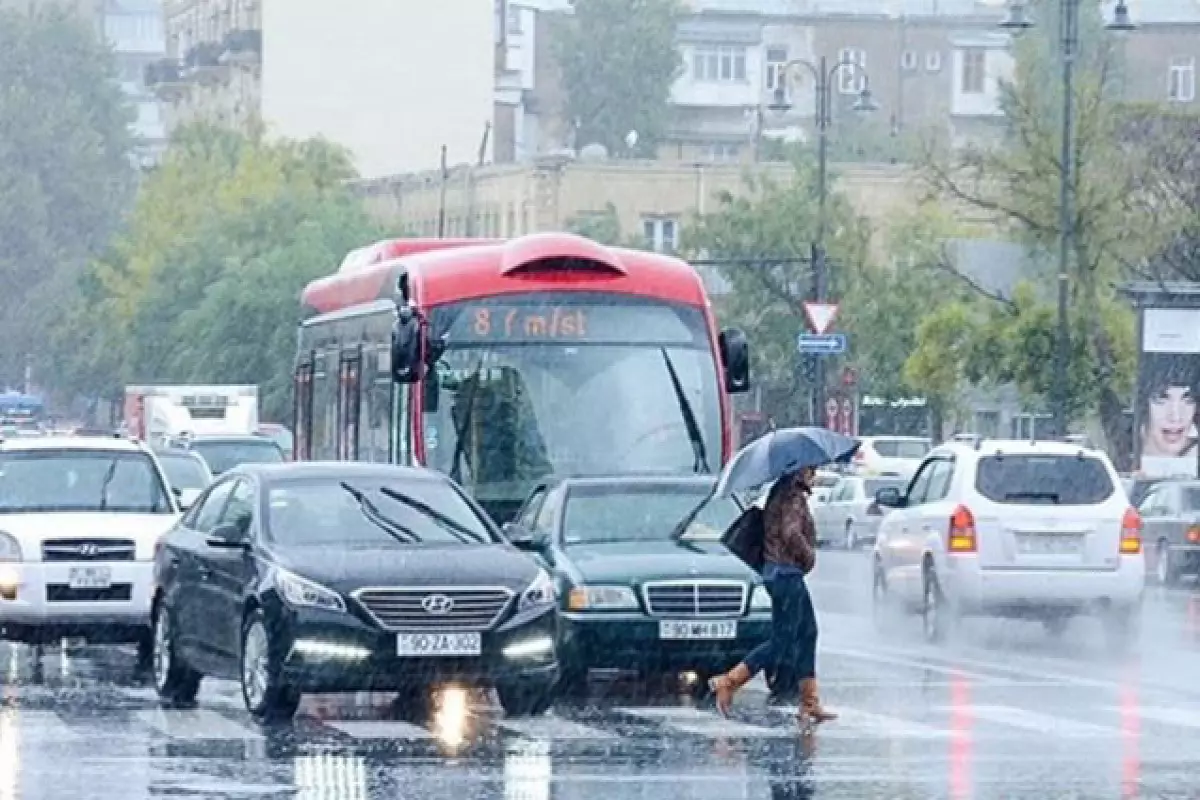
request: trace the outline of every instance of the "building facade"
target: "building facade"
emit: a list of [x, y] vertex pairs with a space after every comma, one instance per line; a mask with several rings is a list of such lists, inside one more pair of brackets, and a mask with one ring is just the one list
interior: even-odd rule
[[154, 92], [146, 84], [146, 70], [166, 56], [166, 41], [160, 0], [106, 0], [103, 21], [104, 35], [114, 52], [121, 86], [130, 99], [136, 113], [133, 130], [135, 140], [134, 161], [139, 168], [148, 168], [158, 163], [166, 146], [167, 136], [160, 103]]

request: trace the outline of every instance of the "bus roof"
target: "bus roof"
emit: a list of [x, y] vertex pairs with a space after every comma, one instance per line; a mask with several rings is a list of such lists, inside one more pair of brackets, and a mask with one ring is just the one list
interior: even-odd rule
[[708, 303], [700, 277], [688, 263], [675, 257], [622, 248], [608, 247], [569, 233], [541, 233], [508, 240], [468, 239], [393, 239], [351, 252], [336, 273], [311, 282], [301, 294], [305, 318], [393, 297], [402, 275], [407, 275], [416, 302], [426, 307], [463, 300], [531, 291], [597, 291], [642, 296], [697, 306]]

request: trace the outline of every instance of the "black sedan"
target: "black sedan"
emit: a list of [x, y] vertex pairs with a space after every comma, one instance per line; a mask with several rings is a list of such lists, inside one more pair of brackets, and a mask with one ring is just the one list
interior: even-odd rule
[[247, 710], [258, 719], [286, 719], [295, 714], [302, 692], [409, 691], [450, 680], [494, 687], [507, 714], [540, 714], [549, 707], [556, 679], [556, 600], [553, 582], [535, 561], [509, 544], [488, 517], [452, 481], [433, 471], [382, 465], [310, 462], [302, 464], [246, 465], [230, 470], [209, 488], [163, 540], [156, 555], [153, 609], [154, 675], [158, 695], [169, 705], [191, 705], [203, 675], [239, 680]]
[[[715, 483], [712, 477], [619, 476], [563, 479], [536, 487], [514, 521], [505, 528], [512, 542], [542, 557], [555, 580], [561, 600], [558, 655], [564, 692], [585, 689], [590, 671], [631, 672], [648, 679], [690, 672], [701, 688], [705, 678], [734, 666], [749, 649], [770, 636], [771, 603], [759, 577], [720, 543], [719, 536], [741, 513], [732, 499], [720, 498], [705, 502]], [[673, 530], [691, 511], [705, 503], [680, 538], [672, 538]]]

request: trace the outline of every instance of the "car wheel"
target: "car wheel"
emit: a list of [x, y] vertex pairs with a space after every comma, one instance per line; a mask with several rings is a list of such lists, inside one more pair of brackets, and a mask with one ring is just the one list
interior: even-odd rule
[[300, 703], [301, 693], [283, 682], [282, 669], [278, 653], [273, 650], [265, 617], [261, 610], [256, 610], [248, 615], [243, 625], [239, 676], [244, 703], [250, 715], [261, 721], [286, 721], [293, 717]]
[[136, 641], [136, 659], [135, 672], [140, 675], [149, 674], [154, 668], [154, 628], [153, 624], [145, 629]]
[[948, 625], [948, 609], [945, 596], [941, 589], [935, 573], [931, 565], [927, 565], [924, 571], [922, 615], [922, 631], [925, 640], [930, 643], [939, 643], [945, 639]]
[[554, 700], [554, 682], [532, 682], [518, 681], [496, 685], [496, 690], [500, 704], [508, 717], [540, 716], [550, 709]]
[[881, 563], [876, 558], [873, 570], [872, 589], [872, 621], [877, 631], [882, 632], [889, 630], [895, 616], [891, 598], [888, 587], [886, 574]]
[[587, 668], [569, 667], [563, 667], [560, 671], [555, 691], [559, 696], [575, 698], [586, 698], [589, 689]]
[[154, 683], [157, 694], [164, 703], [173, 707], [187, 707], [193, 705], [203, 676], [188, 666], [179, 656], [174, 627], [173, 614], [165, 603], [160, 605], [153, 618], [152, 663]]
[[1137, 605], [1132, 607], [1108, 610], [1103, 619], [1104, 627], [1109, 649], [1114, 653], [1120, 655], [1126, 654], [1135, 647], [1140, 637], [1141, 607]]

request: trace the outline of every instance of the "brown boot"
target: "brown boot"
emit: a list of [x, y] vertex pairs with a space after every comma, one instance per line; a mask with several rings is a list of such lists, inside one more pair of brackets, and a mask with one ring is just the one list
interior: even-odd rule
[[814, 677], [801, 681], [801, 703], [798, 714], [802, 723], [811, 723], [816, 724], [837, 719], [837, 714], [824, 709], [821, 705], [819, 697], [817, 682]]
[[715, 696], [717, 709], [724, 716], [728, 716], [735, 693], [748, 682], [752, 676], [750, 671], [744, 663], [740, 663], [727, 673], [711, 678], [708, 684], [710, 689]]

